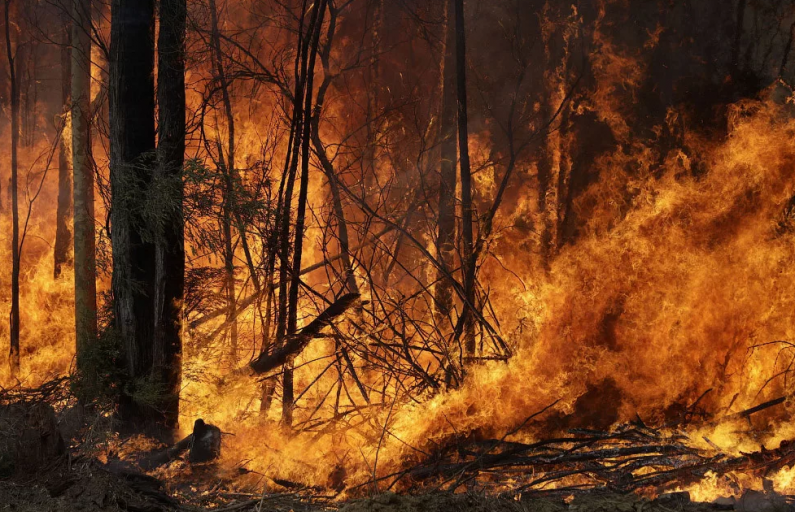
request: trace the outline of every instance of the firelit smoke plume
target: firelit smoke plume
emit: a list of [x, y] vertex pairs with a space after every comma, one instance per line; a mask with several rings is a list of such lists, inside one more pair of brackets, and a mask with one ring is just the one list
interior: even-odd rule
[[[0, 357], [0, 385], [32, 387], [69, 373], [82, 400], [102, 403], [102, 414], [152, 435], [173, 432], [188, 436], [199, 418], [223, 431], [220, 467], [255, 476], [342, 491], [346, 497], [392, 486], [404, 490], [434, 471], [409, 468], [448, 454], [470, 442], [516, 443], [512, 449], [579, 432], [609, 431], [632, 449], [638, 438], [619, 425], [661, 428], [648, 436], [671, 448], [678, 431], [692, 439], [677, 455], [691, 461], [707, 451], [727, 457], [787, 446], [794, 434], [790, 404], [795, 290], [795, 117], [792, 56], [795, 4], [777, 1], [682, 4], [605, 0], [580, 2], [485, 0], [392, 3], [381, 0], [274, 2], [267, 0], [161, 0], [160, 7], [75, 2], [91, 16], [63, 16], [63, 6], [45, 3], [25, 7], [12, 0], [6, 32], [23, 97], [31, 144], [20, 149], [17, 190], [25, 237], [20, 260], [20, 369], [4, 351]], [[72, 154], [74, 102], [63, 102], [58, 81], [43, 71], [61, 55], [54, 34], [67, 18], [90, 60], [88, 98], [95, 199], [97, 326], [75, 333], [75, 286], [68, 260], [60, 277], [52, 277], [59, 169], [49, 169], [46, 156], [58, 136], [48, 118], [60, 113], [64, 151]], [[650, 493], [688, 487], [700, 500], [736, 492], [715, 471], [704, 478], [633, 487]], [[497, 484], [483, 473], [473, 480], [519, 494], [538, 484], [524, 473]], [[13, 220], [3, 165], [1, 227], [8, 234]], [[11, 302], [11, 264], [0, 276], [0, 302], [7, 313]], [[737, 489], [760, 487], [756, 475], [735, 463]], [[777, 491], [792, 492], [790, 469], [776, 466]], [[579, 478], [551, 479], [547, 487], [587, 484], [586, 470]], [[11, 261], [11, 237], [4, 235], [0, 261]], [[177, 479], [173, 466], [156, 474]], [[78, 69], [74, 52], [66, 76]]]

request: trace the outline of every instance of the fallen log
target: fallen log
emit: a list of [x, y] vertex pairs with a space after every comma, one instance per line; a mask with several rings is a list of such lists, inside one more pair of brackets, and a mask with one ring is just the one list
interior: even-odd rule
[[302, 352], [313, 338], [318, 336], [323, 328], [330, 325], [335, 319], [343, 314], [355, 304], [361, 298], [359, 293], [349, 293], [339, 298], [305, 327], [295, 334], [288, 337], [283, 345], [270, 353], [264, 352], [248, 365], [255, 373], [260, 374], [282, 366], [289, 360]]

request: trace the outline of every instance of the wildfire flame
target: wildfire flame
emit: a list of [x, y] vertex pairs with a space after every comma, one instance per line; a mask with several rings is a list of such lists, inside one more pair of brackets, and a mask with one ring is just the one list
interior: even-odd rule
[[[231, 357], [223, 339], [206, 339], [224, 323], [223, 317], [190, 329], [198, 315], [186, 318], [181, 420], [184, 435], [199, 416], [234, 435], [225, 436], [222, 464], [307, 484], [332, 485], [333, 473], [343, 467], [348, 487], [394, 472], [453, 438], [499, 438], [551, 403], [557, 405], [509, 438], [529, 442], [568, 428], [606, 428], [640, 418], [648, 424], [665, 425], [701, 411], [715, 419], [681, 427], [699, 448], [735, 454], [773, 448], [794, 437], [791, 369], [795, 359], [795, 97], [783, 82], [776, 82], [754, 99], [740, 99], [725, 107], [723, 135], [698, 129], [698, 121], [684, 107], [672, 106], [647, 137], [633, 133], [634, 113], [626, 98], [636, 98], [648, 71], [640, 54], [659, 45], [660, 30], [651, 33], [635, 54], [607, 36], [602, 8], [594, 28], [593, 87], [572, 106], [572, 116], [593, 116], [614, 142], [590, 164], [591, 179], [570, 205], [580, 224], [576, 239], [559, 247], [546, 268], [538, 262], [539, 240], [533, 228], [549, 213], [537, 207], [539, 161], [528, 157], [499, 211], [478, 278], [488, 285], [490, 314], [513, 353], [508, 360], [487, 360], [468, 366], [463, 385], [407, 400], [393, 383], [383, 384], [382, 401], [356, 411], [356, 383], [348, 374], [344, 388], [333, 388], [342, 375], [330, 363], [339, 351], [333, 338], [315, 340], [295, 361], [297, 390], [312, 389], [300, 397], [299, 421], [314, 428], [296, 434], [279, 428], [277, 408], [261, 415], [262, 383], [238, 371], [259, 350], [258, 315], [253, 306], [238, 315], [238, 354]], [[52, 277], [52, 247], [57, 181], [48, 176], [41, 196], [33, 206], [22, 259], [22, 368], [18, 376], [9, 374], [6, 350], [0, 353], [0, 385], [36, 384], [69, 371], [74, 353], [72, 274]], [[264, 99], [235, 111], [239, 165], [244, 177], [263, 158], [263, 140], [279, 140], [269, 148], [275, 162], [286, 153], [287, 141], [271, 115], [278, 102]], [[480, 207], [493, 201], [502, 171], [490, 151], [497, 128], [485, 122], [470, 142]], [[329, 217], [327, 179], [314, 167], [310, 189], [311, 220], [304, 262], [324, 261], [328, 254], [324, 219]], [[763, 485], [754, 476], [710, 474], [689, 489], [694, 499], [707, 500]], [[10, 301], [10, 216], [7, 208], [0, 213], [0, 316], [7, 319]], [[408, 191], [415, 179], [385, 152], [373, 157], [374, 174], [363, 181], [393, 180]], [[340, 99], [328, 101], [323, 139], [342, 143], [345, 128], [353, 123]], [[573, 158], [578, 135], [552, 130], [553, 168], [559, 173]], [[207, 63], [197, 63], [189, 74], [191, 112], [199, 109], [208, 72]], [[545, 74], [555, 105], [568, 101], [563, 69], [556, 67]], [[413, 251], [404, 264], [428, 282], [436, 270]], [[785, 468], [770, 477], [779, 493], [795, 493], [792, 468]], [[195, 248], [188, 267], [222, 267], [222, 261]], [[22, 153], [21, 162], [33, 163], [50, 142], [42, 139]], [[784, 403], [745, 418], [736, 414], [780, 397]], [[370, 369], [359, 376], [364, 387], [375, 390], [383, 381]], [[306, 281], [322, 293], [333, 287], [319, 271]], [[307, 322], [317, 315], [318, 306], [305, 296], [301, 315]], [[357, 276], [365, 302], [376, 294], [359, 268]], [[205, 137], [222, 140], [229, 131], [218, 119]], [[411, 290], [407, 284], [386, 282], [395, 299]], [[432, 308], [412, 310], [417, 323], [431, 322]], [[190, 154], [209, 162], [199, 143], [192, 140]], [[348, 201], [352, 224], [362, 224], [362, 214]], [[93, 98], [99, 97], [102, 72], [95, 68]], [[336, 416], [345, 420], [314, 426], [314, 418]], [[573, 28], [581, 19], [575, 10], [564, 17]], [[345, 333], [366, 340], [365, 333], [348, 325]], [[41, 175], [40, 161], [30, 167], [31, 180]], [[363, 246], [371, 234], [363, 230], [355, 235]], [[8, 339], [8, 323], [0, 323], [0, 339]], [[265, 241], [251, 239], [255, 253], [261, 252]], [[242, 263], [236, 273], [241, 284], [247, 273]], [[432, 364], [433, 358], [419, 355], [419, 366]], [[678, 133], [673, 145], [661, 134]], [[433, 249], [433, 239], [424, 234], [425, 247]], [[382, 137], [398, 137], [386, 126]], [[237, 249], [238, 262], [246, 261], [241, 248]], [[566, 41], [577, 37], [572, 27]]]

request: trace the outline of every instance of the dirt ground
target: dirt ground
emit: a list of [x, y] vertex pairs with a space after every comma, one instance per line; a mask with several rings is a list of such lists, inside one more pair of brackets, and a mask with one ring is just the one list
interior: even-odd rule
[[318, 501], [307, 495], [292, 493], [234, 497], [227, 496], [222, 502], [204, 492], [189, 503], [178, 501], [167, 494], [156, 479], [139, 474], [126, 474], [109, 470], [97, 464], [86, 464], [78, 468], [54, 468], [23, 478], [0, 481], [0, 511], [29, 512], [50, 512], [73, 511], [100, 512], [113, 511], [152, 512], [170, 511], [201, 512], [207, 511], [226, 512], [240, 511], [309, 512], [331, 511], [348, 512], [630, 512], [715, 512], [721, 510], [734, 510], [740, 512], [781, 512], [795, 510], [782, 499], [759, 495], [735, 502], [728, 502], [721, 505], [692, 503], [684, 493], [666, 495], [652, 502], [637, 496], [594, 491], [576, 497], [568, 502], [561, 499], [526, 498], [521, 501], [488, 497], [473, 493], [463, 494], [435, 493], [419, 495], [401, 495], [386, 493], [374, 497], [342, 503]]

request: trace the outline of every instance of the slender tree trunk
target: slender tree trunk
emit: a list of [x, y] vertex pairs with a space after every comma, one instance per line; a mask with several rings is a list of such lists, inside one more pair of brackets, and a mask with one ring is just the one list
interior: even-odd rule
[[740, 71], [740, 53], [742, 40], [742, 36], [744, 31], [745, 15], [747, 0], [737, 0], [736, 15], [735, 32], [732, 45], [731, 56], [731, 63], [732, 73], [735, 74], [734, 78], [737, 79]]
[[[54, 279], [60, 278], [63, 267], [71, 264], [69, 257], [69, 248], [71, 244], [71, 235], [69, 227], [69, 218], [72, 212], [72, 181], [69, 149], [71, 141], [67, 144], [66, 131], [61, 134], [61, 140], [59, 146], [58, 173], [58, 198], [56, 216], [56, 233], [54, 251]], [[67, 13], [63, 13], [61, 20], [63, 24], [60, 53], [61, 61], [61, 94], [64, 117], [71, 107], [71, 16]]]
[[[295, 85], [293, 103], [293, 112], [287, 158], [280, 188], [280, 204], [277, 228], [279, 232], [278, 249], [280, 263], [279, 274], [279, 288], [276, 333], [276, 344], [282, 344], [288, 332], [288, 278], [290, 271], [289, 257], [290, 253], [290, 233], [294, 184], [298, 165], [298, 156], [301, 145], [304, 117], [303, 112], [304, 82], [305, 84], [307, 54], [310, 36], [304, 36], [305, 15], [307, 8], [307, 0], [303, 0], [299, 27], [298, 50], [295, 57], [294, 72]], [[293, 388], [292, 361], [288, 361], [284, 368], [283, 379], [283, 388], [287, 389], [283, 395], [282, 406], [282, 414], [283, 420], [287, 415], [292, 421], [293, 396]], [[307, 32], [311, 34], [312, 24]]]
[[[150, 377], [153, 365], [155, 249], [153, 242], [145, 237], [145, 221], [141, 209], [152, 180], [155, 143], [154, 116], [154, 0], [113, 0], [111, 10], [110, 81], [110, 132], [111, 154], [110, 167], [112, 200], [111, 211], [111, 234], [113, 258], [112, 288], [113, 292], [115, 325], [122, 339], [124, 360], [130, 381]], [[135, 403], [130, 394], [125, 394], [120, 405], [120, 417], [130, 420], [152, 417], [152, 412]]]
[[12, 272], [11, 295], [10, 334], [10, 370], [14, 375], [18, 372], [20, 363], [20, 324], [19, 283], [20, 265], [19, 240], [18, 176], [18, 169], [17, 152], [19, 141], [19, 119], [20, 113], [18, 79], [18, 63], [12, 47], [10, 16], [11, 0], [5, 0], [5, 27], [6, 49], [10, 79], [11, 105], [11, 178], [10, 189], [12, 206]]
[[[350, 239], [338, 180], [341, 179], [336, 174], [332, 163], [327, 156], [325, 147], [320, 137], [319, 128], [321, 109], [316, 107], [311, 113], [310, 128], [310, 136], [314, 150], [328, 179], [332, 200], [333, 213], [337, 223], [337, 232], [339, 244], [339, 253], [342, 269], [342, 281], [347, 293], [359, 293], [359, 288], [354, 273], [350, 248]], [[320, 54], [324, 77], [323, 81], [318, 89], [315, 105], [324, 105], [326, 93], [334, 76], [330, 71], [330, 60], [331, 44], [336, 28], [336, 14], [331, 11], [329, 25], [326, 35], [326, 41]], [[376, 28], [372, 44], [377, 45], [378, 32], [380, 25], [381, 1], [377, 0], [376, 5]], [[374, 92], [369, 92], [368, 97], [368, 112], [376, 110], [376, 100]], [[370, 66], [370, 72], [376, 76], [377, 63], [371, 59]], [[374, 159], [372, 149], [368, 149], [365, 158]], [[369, 146], [373, 146], [375, 141], [368, 136]], [[372, 121], [368, 118], [368, 130]]]
[[157, 88], [159, 116], [158, 143], [158, 180], [174, 195], [169, 198], [168, 220], [164, 224], [164, 232], [159, 234], [156, 244], [155, 329], [154, 368], [165, 387], [166, 393], [162, 406], [167, 426], [176, 428], [179, 415], [179, 394], [181, 379], [181, 357], [182, 349], [181, 336], [185, 262], [184, 242], [182, 169], [184, 164], [186, 95], [185, 90], [185, 64], [186, 0], [160, 0], [160, 27], [158, 39], [158, 84]]
[[[30, 133], [32, 130], [30, 124], [31, 113], [30, 98], [33, 79], [30, 67], [31, 60], [33, 57], [33, 43], [29, 41], [24, 44], [18, 44], [16, 52], [16, 71], [17, 93], [19, 97], [20, 110], [19, 133], [19, 144], [23, 147], [29, 147], [31, 138]], [[18, 11], [24, 11], [24, 3], [17, 8], [18, 14], [23, 14]]]
[[442, 269], [438, 272], [435, 293], [435, 299], [437, 311], [437, 318], [440, 322], [450, 314], [453, 304], [452, 284], [449, 277], [455, 265], [455, 239], [456, 209], [455, 198], [457, 181], [456, 170], [457, 149], [456, 134], [456, 40], [454, 0], [445, 0], [447, 16], [444, 54], [442, 64], [442, 98], [439, 135], [440, 139], [440, 174], [437, 248]]
[[466, 58], [464, 14], [464, 7], [463, 0], [454, 0], [455, 6], [456, 32], [456, 67], [458, 126], [459, 141], [462, 221], [462, 255], [464, 291], [468, 304], [464, 309], [465, 320], [463, 324], [465, 340], [465, 354], [470, 357], [474, 355], [476, 349], [473, 320], [475, 315], [469, 309], [475, 307], [475, 268], [476, 264], [474, 256], [472, 190], [468, 142], [467, 94], [466, 85]]
[[73, 23], [71, 29], [72, 48], [71, 53], [71, 89], [72, 151], [74, 222], [75, 315], [77, 358], [78, 371], [84, 368], [83, 359], [84, 350], [97, 336], [96, 272], [94, 206], [94, 177], [91, 156], [90, 117], [91, 53], [91, 0], [72, 0], [72, 15]]
[[545, 11], [545, 19], [561, 20], [551, 24], [551, 30], [542, 30], [547, 64], [547, 69], [544, 75], [545, 86], [542, 110], [545, 119], [549, 119], [559, 110], [559, 129], [552, 129], [546, 134], [540, 160], [538, 166], [539, 188], [539, 212], [542, 217], [541, 228], [541, 257], [543, 268], [548, 272], [551, 260], [555, 257], [562, 241], [562, 225], [567, 212], [569, 183], [571, 166], [568, 127], [569, 118], [568, 105], [563, 106], [567, 94], [570, 57], [569, 53], [570, 41], [573, 36], [573, 20], [567, 19], [564, 13], [552, 10], [548, 5]]
[[780, 65], [778, 75], [780, 79], [783, 76], [789, 59], [793, 44], [793, 40], [795, 37], [795, 21], [790, 26], [788, 38], [783, 53]]
[[[309, 161], [310, 154], [311, 122], [313, 107], [313, 88], [314, 70], [321, 31], [327, 4], [327, 0], [320, 0], [319, 4], [313, 14], [313, 20], [310, 26], [310, 53], [305, 75], [306, 80], [301, 138], [301, 170], [300, 183], [296, 211], [295, 237], [288, 309], [287, 334], [292, 336], [297, 330], [298, 301], [303, 245], [303, 233], [305, 225], [306, 208], [308, 193]], [[282, 421], [284, 425], [288, 427], [292, 425], [294, 403], [293, 372], [289, 365], [285, 367], [283, 387], [283, 410]]]
[[384, 9], [383, 0], [373, 0], [373, 9], [371, 31], [371, 46], [369, 64], [365, 70], [367, 81], [367, 100], [364, 126], [366, 131], [365, 142], [362, 155], [362, 175], [372, 175], [376, 164], [377, 150], [376, 152], [378, 128], [376, 119], [378, 115], [380, 78], [379, 59], [378, 53], [380, 49], [383, 25], [383, 13]]
[[223, 230], [225, 249], [224, 257], [225, 261], [227, 306], [228, 310], [226, 321], [230, 328], [230, 359], [234, 367], [237, 360], [237, 342], [236, 293], [234, 263], [234, 247], [232, 229], [234, 201], [235, 138], [235, 125], [228, 83], [223, 62], [223, 55], [221, 47], [217, 8], [215, 0], [209, 0], [211, 23], [212, 58], [215, 75], [219, 81], [227, 124], [227, 153], [225, 158], [219, 142], [219, 163], [224, 176]]

